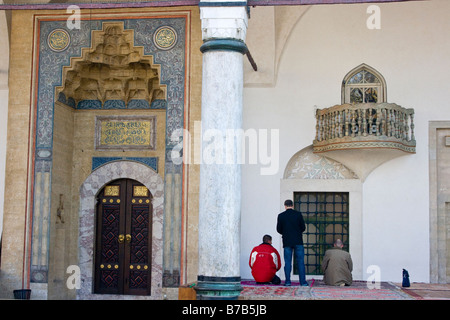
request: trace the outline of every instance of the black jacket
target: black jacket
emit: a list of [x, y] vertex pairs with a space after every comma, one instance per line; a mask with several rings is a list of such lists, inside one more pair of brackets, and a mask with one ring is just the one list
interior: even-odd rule
[[305, 231], [306, 227], [301, 213], [292, 209], [287, 209], [287, 210], [279, 214], [277, 220], [277, 232], [281, 234], [283, 242], [283, 247], [292, 247], [296, 245], [303, 245], [302, 233]]

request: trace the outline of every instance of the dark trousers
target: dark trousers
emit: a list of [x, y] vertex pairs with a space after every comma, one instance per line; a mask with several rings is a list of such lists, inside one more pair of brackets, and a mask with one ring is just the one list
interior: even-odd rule
[[297, 245], [294, 247], [284, 247], [284, 256], [285, 264], [284, 268], [286, 280], [285, 283], [290, 284], [291, 280], [290, 278], [292, 267], [292, 256], [295, 251], [295, 255], [299, 271], [299, 277], [300, 285], [307, 285], [306, 278], [306, 272], [304, 262], [304, 245]]

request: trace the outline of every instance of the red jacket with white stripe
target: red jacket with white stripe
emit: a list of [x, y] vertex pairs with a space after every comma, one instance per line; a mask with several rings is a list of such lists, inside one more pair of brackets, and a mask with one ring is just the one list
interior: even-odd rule
[[251, 253], [249, 261], [249, 265], [252, 270], [252, 274], [256, 282], [270, 282], [281, 267], [281, 259], [279, 253], [271, 244], [263, 243], [258, 246], [254, 248]]

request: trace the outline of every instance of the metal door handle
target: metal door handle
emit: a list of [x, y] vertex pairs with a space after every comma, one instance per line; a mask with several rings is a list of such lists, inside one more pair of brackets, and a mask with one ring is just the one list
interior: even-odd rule
[[129, 244], [131, 241], [131, 236], [132, 235], [128, 234], [126, 236], [126, 240]]
[[118, 237], [118, 241], [119, 243], [123, 243], [124, 241], [124, 235], [122, 234], [121, 233]]

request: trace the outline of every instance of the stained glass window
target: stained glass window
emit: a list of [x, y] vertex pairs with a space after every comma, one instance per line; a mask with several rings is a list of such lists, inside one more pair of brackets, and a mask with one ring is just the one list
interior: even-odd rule
[[343, 82], [343, 99], [342, 103], [377, 103], [386, 102], [385, 93], [385, 84], [384, 80], [380, 74], [366, 65], [362, 65], [348, 73]]

